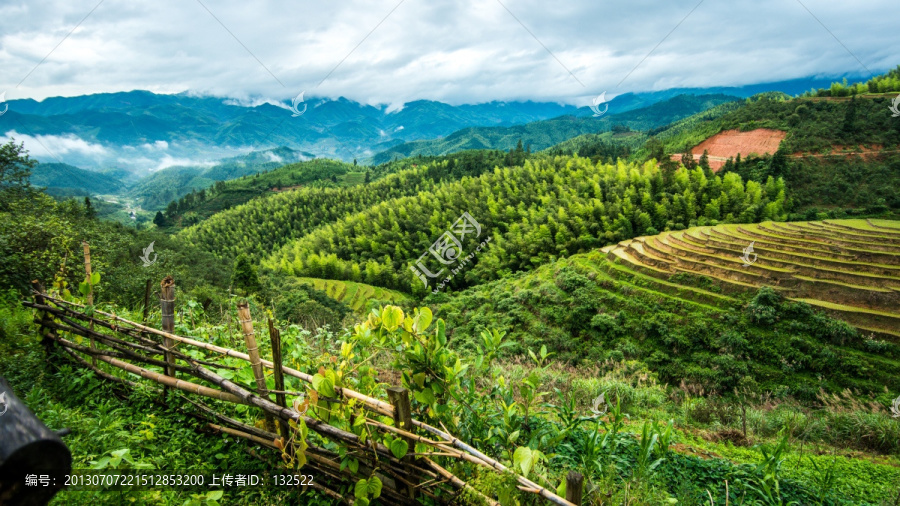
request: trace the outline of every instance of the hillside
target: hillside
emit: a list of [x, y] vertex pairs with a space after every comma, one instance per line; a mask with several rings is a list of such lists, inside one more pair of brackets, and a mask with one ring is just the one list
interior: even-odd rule
[[308, 153], [299, 152], [285, 147], [281, 147], [225, 159], [202, 166], [172, 166], [153, 173], [139, 180], [126, 194], [131, 198], [136, 199], [142, 207], [153, 210], [162, 209], [168, 204], [194, 191], [206, 188], [219, 181], [224, 181], [271, 170], [286, 164], [309, 158]]
[[[453, 277], [450, 286], [457, 289], [533, 268], [546, 262], [661, 229], [679, 229], [716, 219], [725, 222], [748, 222], [785, 217], [783, 182], [770, 179], [764, 186], [750, 181], [746, 185], [736, 173], [710, 179], [699, 169], [663, 173], [655, 163], [635, 164], [604, 164], [577, 157], [535, 157], [520, 167], [507, 168], [421, 190], [413, 195], [384, 200], [379, 204], [341, 215], [325, 214], [317, 227], [272, 254], [262, 265], [294, 275], [358, 281], [420, 295], [434, 286], [425, 286], [413, 273], [412, 264], [422, 256], [429, 272], [441, 272], [442, 264], [457, 267], [455, 260], [472, 252], [475, 244], [490, 236], [491, 246], [478, 254], [462, 275]], [[474, 243], [449, 244], [428, 256], [429, 248], [465, 211], [482, 227]]]
[[[693, 384], [707, 391], [731, 391], [747, 374], [772, 391], [785, 391], [797, 397], [814, 398], [819, 388], [860, 388], [873, 392], [900, 388], [900, 379], [889, 370], [900, 355], [897, 306], [900, 247], [881, 238], [900, 236], [900, 222], [850, 220], [838, 221], [703, 227], [638, 238], [543, 265], [534, 271], [474, 287], [453, 296], [433, 295], [427, 300], [454, 327], [458, 347], [472, 347], [479, 329], [494, 328], [505, 332], [523, 348], [545, 345], [567, 360], [597, 362], [624, 358], [644, 361], [666, 381]], [[741, 253], [753, 240], [758, 260], [742, 268]], [[826, 318], [824, 311], [846, 319], [858, 328]]]
[[412, 301], [408, 296], [399, 292], [356, 282], [297, 277], [300, 282], [305, 283], [326, 294], [332, 299], [345, 304], [358, 313], [363, 314], [367, 313], [373, 303], [377, 302], [381, 305], [388, 304], [407, 304]]
[[785, 136], [777, 152], [771, 155], [738, 160], [737, 156], [722, 163], [722, 170], [738, 172], [742, 177], [761, 182], [770, 176], [784, 177], [788, 187], [789, 197], [797, 210], [812, 210], [814, 218], [817, 208], [837, 209], [870, 208], [874, 211], [900, 208], [900, 201], [894, 189], [900, 185], [900, 122], [891, 117], [890, 99], [885, 96], [854, 97], [839, 101], [804, 98], [792, 99], [782, 94], [765, 94], [747, 100], [739, 106], [727, 104], [703, 114], [685, 120], [657, 133], [647, 144], [633, 155], [636, 159], [658, 158], [662, 160], [696, 147], [719, 133], [732, 130], [740, 132], [762, 129], [782, 131]]
[[82, 195], [113, 194], [123, 191], [126, 187], [120, 180], [112, 176], [82, 169], [74, 166], [62, 163], [41, 163], [34, 168], [30, 180], [33, 185], [47, 188], [47, 194], [66, 196], [76, 194]]
[[[315, 228], [337, 220], [346, 215], [360, 212], [381, 202], [430, 190], [445, 181], [458, 179], [467, 176], [476, 176], [512, 161], [522, 164], [524, 153], [513, 156], [509, 153], [482, 151], [456, 154], [431, 161], [414, 159], [400, 161], [372, 168], [373, 182], [352, 187], [299, 188], [253, 199], [243, 204], [215, 214], [206, 220], [180, 232], [179, 236], [188, 242], [222, 257], [232, 259], [245, 252], [257, 261], [294, 239], [301, 237]], [[237, 225], [253, 223], [252, 227]]]
[[542, 150], [571, 138], [588, 133], [596, 133], [610, 130], [615, 125], [625, 126], [634, 130], [646, 130], [665, 125], [723, 103], [739, 100], [737, 96], [718, 95], [680, 95], [642, 108], [616, 113], [615, 100], [610, 101], [610, 113], [598, 118], [590, 116], [585, 117], [567, 116], [509, 127], [487, 127], [469, 128], [455, 132], [445, 138], [412, 142], [395, 146], [372, 157], [372, 163], [382, 163], [391, 159], [419, 155], [440, 155], [468, 149], [497, 149], [506, 150], [514, 148], [519, 140], [535, 151]]
[[165, 215], [170, 225], [184, 227], [196, 224], [214, 214], [245, 203], [255, 198], [312, 185], [320, 188], [330, 184], [339, 185], [350, 185], [362, 183], [365, 177], [365, 172], [360, 172], [351, 164], [325, 159], [316, 159], [308, 161], [289, 164], [270, 169], [257, 165], [250, 168], [261, 168], [261, 172], [242, 176], [224, 181], [218, 181], [206, 188], [192, 191], [167, 205]]

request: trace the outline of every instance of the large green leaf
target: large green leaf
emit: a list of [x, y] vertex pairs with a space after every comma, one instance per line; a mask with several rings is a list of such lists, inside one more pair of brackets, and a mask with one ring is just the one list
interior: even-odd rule
[[382, 490], [382, 483], [380, 479], [376, 476], [371, 476], [367, 481], [367, 490], [372, 499], [378, 498]]
[[390, 447], [391, 451], [397, 459], [401, 459], [407, 454], [408, 450], [408, 443], [404, 440], [399, 438], [392, 441]]
[[420, 333], [425, 332], [431, 324], [433, 319], [433, 315], [431, 311], [428, 307], [424, 307], [419, 309], [417, 317], [416, 316], [415, 330]]
[[532, 450], [527, 447], [519, 447], [514, 451], [513, 460], [514, 465], [520, 469], [523, 475], [527, 477], [533, 465], [534, 457]]
[[404, 319], [404, 317], [402, 309], [396, 306], [386, 306], [382, 312], [382, 321], [384, 326], [390, 331], [394, 331], [400, 326]]

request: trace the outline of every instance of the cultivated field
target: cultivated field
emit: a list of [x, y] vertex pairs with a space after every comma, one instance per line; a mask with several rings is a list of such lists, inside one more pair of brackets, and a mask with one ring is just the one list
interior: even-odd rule
[[377, 300], [383, 303], [401, 303], [409, 300], [408, 296], [397, 291], [351, 281], [329, 280], [316, 278], [300, 277], [300, 281], [311, 285], [315, 288], [324, 292], [331, 298], [346, 304], [358, 313], [365, 312], [370, 300]]
[[[895, 340], [900, 337], [900, 223], [883, 220], [830, 220], [819, 222], [797, 222], [707, 226], [628, 240], [602, 249], [611, 261], [605, 270], [615, 277], [639, 278], [654, 290], [705, 305], [719, 306], [738, 303], [732, 295], [753, 290], [764, 285], [771, 286], [793, 300], [803, 301], [849, 323], [864, 332]], [[697, 277], [683, 274], [697, 274], [706, 279], [701, 283], [696, 282]], [[752, 243], [753, 251], [745, 256], [744, 252]]]

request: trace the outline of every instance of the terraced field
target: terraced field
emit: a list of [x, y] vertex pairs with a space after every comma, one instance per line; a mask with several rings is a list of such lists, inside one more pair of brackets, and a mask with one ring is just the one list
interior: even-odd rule
[[[893, 340], [900, 338], [900, 222], [881, 220], [829, 220], [820, 222], [798, 222], [708, 226], [627, 240], [603, 249], [610, 261], [602, 267], [611, 277], [632, 282], [639, 280], [650, 289], [701, 304], [721, 307], [740, 302], [733, 296], [768, 284], [789, 298], [805, 302], [849, 323], [862, 331]], [[752, 245], [753, 252], [745, 256], [743, 251]]]
[[301, 282], [311, 285], [315, 288], [324, 292], [331, 298], [348, 305], [356, 312], [361, 313], [366, 311], [368, 301], [373, 300], [396, 303], [404, 303], [410, 300], [408, 296], [400, 292], [366, 284], [349, 281], [331, 280], [317, 278], [299, 277]]
[[343, 183], [348, 186], [361, 184], [364, 182], [366, 173], [364, 172], [348, 172], [343, 178]]

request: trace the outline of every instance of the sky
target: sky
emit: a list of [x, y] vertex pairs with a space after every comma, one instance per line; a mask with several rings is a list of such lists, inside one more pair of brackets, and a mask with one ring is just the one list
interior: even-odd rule
[[304, 91], [306, 97], [344, 97], [364, 103], [398, 106], [421, 98], [455, 104], [521, 100], [550, 101], [584, 106], [603, 91], [610, 97], [623, 93], [682, 87], [736, 86], [806, 77], [860, 76], [865, 78], [900, 65], [900, 7], [894, 1], [838, 2], [831, 0], [713, 0], [629, 1], [443, 0], [244, 1], [228, 0], [5, 0], [0, 7], [0, 90], [8, 99], [66, 96], [143, 89], [159, 93], [185, 92], [226, 97], [248, 104], [289, 99]]

